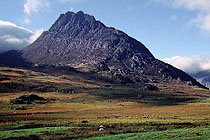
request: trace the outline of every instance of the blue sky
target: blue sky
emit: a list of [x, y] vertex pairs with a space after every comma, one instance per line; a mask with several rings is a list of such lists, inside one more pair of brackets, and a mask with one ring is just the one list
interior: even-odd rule
[[[192, 61], [187, 61], [185, 62], [190, 63], [189, 70], [191, 65], [195, 65], [193, 61], [195, 58], [199, 58], [196, 64], [201, 70], [210, 69], [210, 0], [132, 0], [1, 0], [0, 3], [0, 46], [1, 48], [1, 41], [6, 38], [10, 43], [22, 42], [21, 46], [33, 42], [40, 34], [43, 30], [47, 30], [54, 22], [58, 18], [60, 14], [70, 10], [74, 12], [81, 10], [89, 14], [94, 15], [96, 19], [102, 21], [105, 25], [114, 27], [125, 32], [143, 43], [152, 52], [154, 56], [185, 70], [182, 65], [187, 65], [182, 61], [188, 58]], [[7, 28], [9, 23], [15, 24], [13, 27], [28, 29], [34, 33], [29, 35], [28, 38], [26, 37], [22, 40], [18, 40], [16, 36], [8, 35], [6, 36], [1, 31], [3, 28]], [[201, 67], [201, 61], [205, 61], [205, 69]], [[2, 23], [5, 26], [1, 26], [1, 21]], [[13, 29], [7, 29], [10, 31]], [[12, 37], [12, 39], [7, 37]]]

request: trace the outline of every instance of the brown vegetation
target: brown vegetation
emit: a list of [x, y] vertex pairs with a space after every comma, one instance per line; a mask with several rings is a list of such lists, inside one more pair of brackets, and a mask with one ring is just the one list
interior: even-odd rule
[[[66, 130], [60, 131], [53, 133], [47, 132], [47, 130], [43, 133], [38, 135], [34, 135], [34, 137], [41, 138], [45, 137], [58, 139], [65, 138], [73, 139], [110, 134], [150, 131], [176, 129], [177, 128], [189, 128], [208, 125], [210, 124], [209, 118], [210, 100], [207, 96], [209, 95], [208, 91], [191, 86], [181, 85], [170, 83], [166, 84], [156, 84], [161, 90], [158, 92], [140, 91], [134, 87], [118, 85], [99, 81], [89, 78], [89, 79], [81, 74], [74, 74], [57, 73], [54, 71], [53, 75], [18, 69], [0, 68], [0, 79], [1, 77], [0, 86], [4, 83], [20, 83], [25, 86], [29, 84], [32, 86], [36, 85], [46, 87], [46, 91], [31, 90], [30, 88], [23, 90], [3, 89], [8, 92], [0, 93], [0, 129], [10, 125], [22, 125], [26, 127], [33, 128], [37, 125], [42, 128], [49, 126], [72, 126], [77, 127]], [[24, 95], [29, 95], [34, 94], [47, 100], [44, 104], [33, 102], [30, 104], [10, 104], [10, 101]], [[61, 89], [72, 89], [75, 93], [69, 93], [61, 92]], [[100, 125], [103, 125], [105, 130], [99, 132]], [[26, 109], [18, 110], [16, 108], [24, 107]], [[58, 90], [52, 92], [51, 90], [55, 88]], [[193, 93], [196, 93], [200, 96], [194, 96]], [[2, 79], [6, 77], [10, 79]]]

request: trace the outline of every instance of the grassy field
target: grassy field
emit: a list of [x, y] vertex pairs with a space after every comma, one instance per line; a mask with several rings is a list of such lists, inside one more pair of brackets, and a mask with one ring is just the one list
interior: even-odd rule
[[180, 129], [163, 131], [147, 132], [132, 133], [113, 135], [104, 135], [106, 136], [88, 138], [85, 140], [118, 140], [122, 139], [133, 140], [137, 139], [146, 140], [161, 140], [159, 139], [166, 140], [199, 140], [209, 140], [210, 138], [210, 127], [197, 127], [199, 128], [194, 128]]
[[[6, 68], [0, 68], [0, 139], [90, 139], [194, 139], [209, 139], [210, 127], [210, 98], [204, 95], [209, 95], [209, 91], [190, 86], [182, 85], [181, 89], [171, 90], [163, 90], [163, 88], [158, 92], [144, 91], [140, 91], [135, 87], [122, 85], [118, 85], [99, 79], [76, 72], [67, 71], [60, 73], [54, 70], [50, 70], [51, 74], [36, 72], [26, 70]], [[29, 95], [34, 94], [46, 99], [45, 103], [19, 104], [11, 104], [11, 100], [23, 95]], [[192, 91], [198, 95], [187, 93], [182, 91]], [[105, 131], [99, 131], [101, 125], [103, 125]], [[17, 109], [24, 106], [25, 110]], [[166, 88], [163, 83], [160, 87]], [[183, 90], [183, 87], [188, 88], [188, 90]]]

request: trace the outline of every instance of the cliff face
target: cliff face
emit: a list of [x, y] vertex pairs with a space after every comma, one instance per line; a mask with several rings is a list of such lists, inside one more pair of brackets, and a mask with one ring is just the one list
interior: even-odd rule
[[48, 31], [46, 31], [32, 44], [19, 52], [21, 54], [21, 58], [29, 63], [37, 66], [42, 65], [67, 66], [75, 68], [85, 68], [86, 70], [96, 72], [101, 75], [107, 77], [120, 81], [123, 80], [126, 82], [159, 82], [171, 79], [179, 79], [183, 81], [190, 81], [194, 85], [201, 87], [203, 86], [184, 72], [156, 59], [142, 43], [127, 35], [127, 34], [113, 28], [107, 27], [102, 23], [91, 16], [80, 11], [79, 13], [68, 12], [61, 15]]
[[29, 60], [34, 63], [40, 64], [67, 65], [87, 64], [96, 64], [103, 61], [108, 61], [114, 65], [124, 60], [133, 59], [141, 57], [141, 59], [152, 59], [154, 58], [147, 48], [144, 47], [141, 43], [130, 37], [124, 33], [113, 28], [109, 28], [104, 25], [100, 22], [95, 20], [95, 18], [82, 12], [74, 13], [68, 12], [65, 14], [61, 15], [48, 31], [44, 32], [38, 40], [36, 40], [33, 44], [26, 48], [22, 51], [23, 57]]

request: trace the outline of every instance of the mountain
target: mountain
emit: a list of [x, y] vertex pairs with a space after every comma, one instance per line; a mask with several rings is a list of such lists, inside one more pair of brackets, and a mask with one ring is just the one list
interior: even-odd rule
[[[47, 32], [46, 30], [34, 43], [20, 51], [16, 52], [12, 52], [12, 56], [17, 55], [18, 60], [17, 62], [22, 64], [21, 66], [30, 66], [37, 67], [45, 65], [58, 66], [68, 66], [83, 71], [93, 72], [105, 77], [109, 78], [122, 83], [137, 83], [164, 82], [166, 83], [170, 80], [174, 80], [179, 81], [200, 87], [205, 88], [204, 86], [199, 83], [189, 75], [178, 69], [155, 58], [147, 48], [140, 42], [123, 32], [111, 27], [107, 27], [102, 23], [91, 16], [80, 11], [76, 13], [70, 12], [61, 15]], [[0, 64], [5, 65], [13, 64], [14, 65], [8, 57], [11, 52], [8, 52], [0, 56]], [[2, 61], [5, 57], [5, 54], [9, 60]]]
[[192, 77], [193, 77], [202, 84], [209, 88], [210, 88], [210, 71], [201, 71], [199, 72], [198, 72], [190, 74]]

